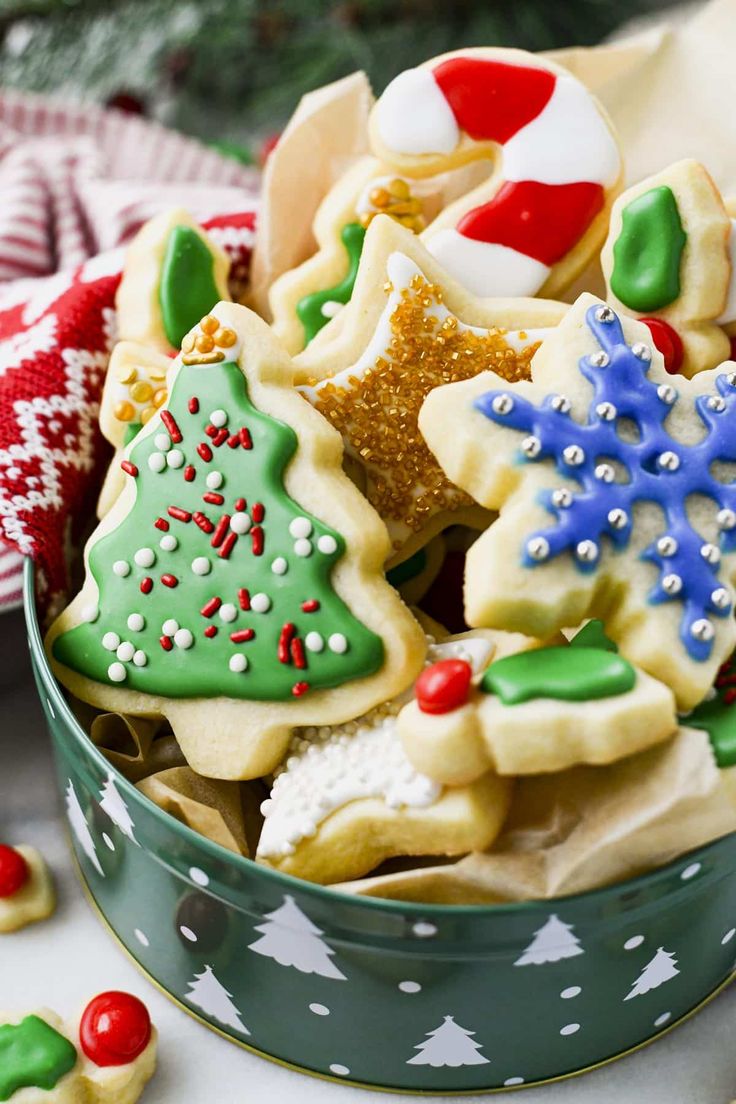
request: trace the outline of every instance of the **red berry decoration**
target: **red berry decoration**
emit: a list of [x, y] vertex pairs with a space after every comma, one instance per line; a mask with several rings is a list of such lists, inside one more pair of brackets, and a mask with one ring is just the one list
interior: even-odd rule
[[8, 845], [0, 844], [0, 898], [9, 898], [18, 892], [29, 881], [30, 871], [27, 862], [21, 853]]
[[468, 698], [472, 672], [472, 668], [467, 661], [459, 659], [446, 659], [437, 662], [426, 668], [417, 679], [415, 693], [419, 708], [422, 712], [430, 714], [445, 714], [465, 704]]
[[682, 364], [684, 353], [682, 341], [676, 330], [665, 321], [659, 318], [653, 318], [643, 317], [638, 320], [648, 325], [654, 345], [662, 354], [666, 371], [671, 374], [677, 374]]
[[145, 1049], [149, 1042], [151, 1034], [151, 1020], [146, 1006], [135, 996], [121, 991], [108, 991], [93, 998], [87, 1006], [80, 1021], [79, 1034], [81, 1047], [85, 1055], [99, 1067], [121, 1066], [134, 1061]]

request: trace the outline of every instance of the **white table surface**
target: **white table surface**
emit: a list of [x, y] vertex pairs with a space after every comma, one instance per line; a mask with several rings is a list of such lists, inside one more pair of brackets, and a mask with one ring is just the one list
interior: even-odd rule
[[[19, 933], [0, 937], [0, 1007], [19, 1012], [46, 1005], [67, 1017], [98, 991], [119, 987], [137, 994], [147, 1003], [160, 1032], [159, 1070], [143, 1096], [143, 1104], [265, 1104], [274, 1100], [291, 1104], [342, 1104], [361, 1101], [412, 1100], [408, 1095], [389, 1097], [322, 1081], [289, 1071], [243, 1051], [210, 1032], [163, 997], [137, 971], [95, 918], [76, 881], [66, 844], [52, 772], [50, 748], [29, 667], [21, 614], [10, 614], [0, 620], [0, 840], [34, 845], [44, 853], [55, 874], [59, 899], [56, 915]], [[512, 1095], [524, 1104], [729, 1104], [736, 1096], [736, 983], [691, 1021], [640, 1053], [578, 1079]]]

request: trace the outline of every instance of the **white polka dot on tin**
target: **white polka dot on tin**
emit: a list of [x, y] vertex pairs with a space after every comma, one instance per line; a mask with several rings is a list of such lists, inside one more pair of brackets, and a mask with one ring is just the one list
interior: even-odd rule
[[325, 645], [324, 643], [324, 639], [320, 633], [314, 630], [307, 633], [304, 640], [307, 650], [316, 653], [323, 651]]
[[123, 662], [128, 662], [132, 661], [135, 651], [135, 647], [131, 642], [123, 641], [119, 646], [116, 651], [117, 658]]
[[173, 637], [179, 628], [179, 624], [174, 618], [169, 618], [163, 622], [162, 629], [162, 633], [166, 636]]
[[337, 1076], [348, 1076], [350, 1073], [350, 1069], [346, 1066], [338, 1063], [334, 1063], [329, 1066], [329, 1071], [333, 1074]]
[[313, 550], [312, 542], [308, 539], [304, 538], [299, 538], [294, 543], [293, 549], [295, 554], [300, 557], [307, 557], [311, 555]]
[[146, 934], [140, 929], [136, 928], [134, 931], [134, 936], [142, 946], [146, 948], [150, 946], [150, 941]]
[[344, 634], [340, 633], [332, 633], [328, 639], [328, 646], [331, 651], [337, 654], [344, 654], [348, 649], [348, 641]]
[[191, 570], [195, 575], [202, 576], [209, 574], [211, 570], [211, 562], [207, 557], [201, 556], [194, 559], [191, 565]]
[[156, 434], [154, 437], [154, 443], [157, 449], [166, 453], [172, 447], [172, 443], [168, 433], [161, 432]]
[[140, 567], [147, 568], [153, 566], [156, 561], [156, 555], [152, 548], [144, 547], [137, 550], [134, 556], [135, 563]]
[[561, 999], [567, 1000], [576, 998], [582, 992], [582, 988], [579, 986], [571, 986], [561, 990], [560, 995]]
[[682, 880], [689, 880], [698, 874], [702, 868], [702, 864], [699, 862], [694, 862], [686, 867], [682, 872], [680, 876]]
[[569, 1036], [577, 1033], [580, 1029], [581, 1024], [577, 1023], [569, 1023], [561, 1028], [559, 1032], [561, 1036]]
[[259, 592], [251, 597], [251, 609], [256, 612], [261, 613], [267, 612], [271, 607], [271, 600], [265, 593]]
[[284, 575], [288, 569], [288, 561], [283, 557], [278, 557], [271, 563], [271, 571], [277, 575]]
[[641, 946], [644, 941], [644, 936], [639, 934], [631, 937], [624, 942], [624, 949], [628, 951], [633, 950]]
[[224, 478], [221, 472], [214, 470], [207, 474], [206, 479], [206, 485], [209, 490], [217, 491], [222, 486]]
[[120, 638], [116, 632], [108, 631], [102, 636], [102, 647], [111, 652], [118, 650], [117, 649], [120, 644]]
[[320, 1003], [314, 1002], [309, 1005], [309, 1010], [316, 1015], [324, 1017], [330, 1015], [330, 1009], [326, 1006]]
[[174, 635], [174, 642], [176, 646], [184, 650], [186, 650], [192, 647], [194, 640], [192, 632], [188, 629], [184, 628], [179, 628]]
[[300, 516], [293, 519], [289, 526], [289, 533], [294, 538], [306, 538], [310, 536], [312, 532], [312, 525], [308, 518]]
[[129, 574], [131, 569], [129, 563], [125, 560], [118, 560], [113, 563], [112, 568], [114, 574], [119, 577], [124, 578]]
[[126, 669], [122, 662], [113, 662], [108, 668], [108, 678], [113, 682], [117, 683], [125, 681], [126, 677]]
[[166, 467], [166, 457], [164, 453], [160, 452], [153, 452], [148, 458], [148, 468], [154, 473], [161, 473]]
[[178, 539], [172, 534], [165, 534], [158, 543], [161, 549], [168, 552], [175, 551], [178, 547]]
[[210, 422], [217, 428], [220, 428], [226, 425], [228, 421], [228, 416], [226, 411], [218, 408], [210, 413], [209, 418]]
[[148, 661], [146, 653], [142, 650], [139, 649], [134, 653], [133, 660], [134, 665], [138, 667], [142, 667], [146, 666]]
[[145, 627], [146, 622], [142, 614], [135, 612], [129, 615], [127, 619], [127, 625], [128, 629], [135, 632], [142, 631]]
[[237, 615], [237, 611], [235, 605], [231, 603], [223, 603], [218, 610], [218, 615], [223, 622], [229, 623], [235, 620]]
[[665, 1025], [671, 1018], [671, 1012], [668, 1011], [662, 1014], [655, 1019], [653, 1023], [654, 1027], [661, 1027]]
[[80, 618], [83, 622], [92, 623], [99, 617], [99, 608], [94, 602], [83, 606], [80, 612]]
[[179, 448], [173, 448], [167, 453], [166, 460], [169, 467], [173, 469], [178, 469], [182, 467], [185, 461], [184, 453]]
[[337, 548], [337, 541], [332, 535], [326, 534], [319, 537], [317, 544], [319, 551], [324, 554], [331, 554], [335, 552]]
[[412, 929], [413, 934], [420, 938], [429, 938], [437, 934], [438, 930], [437, 926], [430, 922], [426, 921], [418, 921], [413, 924]]
[[209, 876], [204, 871], [197, 867], [191, 867], [189, 870], [189, 877], [196, 884], [202, 887], [206, 887], [209, 883]]
[[249, 515], [242, 511], [238, 511], [231, 517], [230, 526], [231, 530], [237, 534], [242, 535], [248, 532], [251, 526], [251, 520]]
[[237, 673], [241, 673], [248, 669], [248, 661], [245, 655], [238, 653], [230, 657], [229, 664], [230, 672]]
[[195, 933], [188, 927], [182, 924], [179, 928], [181, 935], [190, 942], [194, 943], [197, 942], [197, 937]]
[[721, 940], [721, 945], [726, 945], [733, 939], [736, 934], [736, 928], [730, 928], [724, 935]]
[[409, 980], [398, 983], [398, 989], [402, 992], [408, 994], [414, 994], [420, 992], [422, 988], [421, 984], [417, 982]]
[[107, 834], [108, 833], [102, 832], [102, 838], [105, 844], [111, 851], [115, 852], [115, 846], [113, 842]]
[[524, 1078], [518, 1077], [509, 1077], [504, 1082], [504, 1087], [510, 1087], [525, 1084]]

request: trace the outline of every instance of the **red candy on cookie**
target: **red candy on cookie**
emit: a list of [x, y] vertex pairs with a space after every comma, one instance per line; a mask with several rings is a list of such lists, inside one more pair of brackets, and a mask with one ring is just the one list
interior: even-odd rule
[[676, 330], [667, 322], [660, 318], [653, 318], [643, 317], [638, 320], [642, 322], [649, 328], [654, 345], [662, 354], [666, 371], [671, 374], [677, 374], [683, 362], [684, 352], [682, 340]]
[[22, 854], [8, 845], [0, 844], [0, 898], [10, 898], [23, 888], [30, 876], [28, 864]]
[[459, 659], [445, 659], [428, 666], [417, 679], [415, 691], [419, 708], [422, 712], [430, 714], [441, 714], [449, 712], [463, 705], [467, 701], [473, 669], [467, 661]]
[[122, 1066], [134, 1061], [146, 1049], [151, 1037], [151, 1020], [146, 1006], [136, 996], [120, 991], [108, 991], [95, 996], [84, 1010], [79, 1027], [79, 1036], [81, 1048], [86, 1056], [99, 1067]]

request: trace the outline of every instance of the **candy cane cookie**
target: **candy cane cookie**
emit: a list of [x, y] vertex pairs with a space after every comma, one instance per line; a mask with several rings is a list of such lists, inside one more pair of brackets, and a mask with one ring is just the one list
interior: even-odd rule
[[474, 48], [443, 55], [395, 77], [377, 102], [370, 117], [371, 146], [375, 155], [394, 170], [412, 178], [432, 175], [481, 158], [495, 161], [492, 177], [444, 210], [422, 235], [430, 251], [452, 276], [478, 296], [558, 295], [584, 268], [604, 239], [611, 204], [622, 184], [622, 161], [614, 132], [601, 106], [582, 84], [557, 65], [523, 51], [498, 48]]

